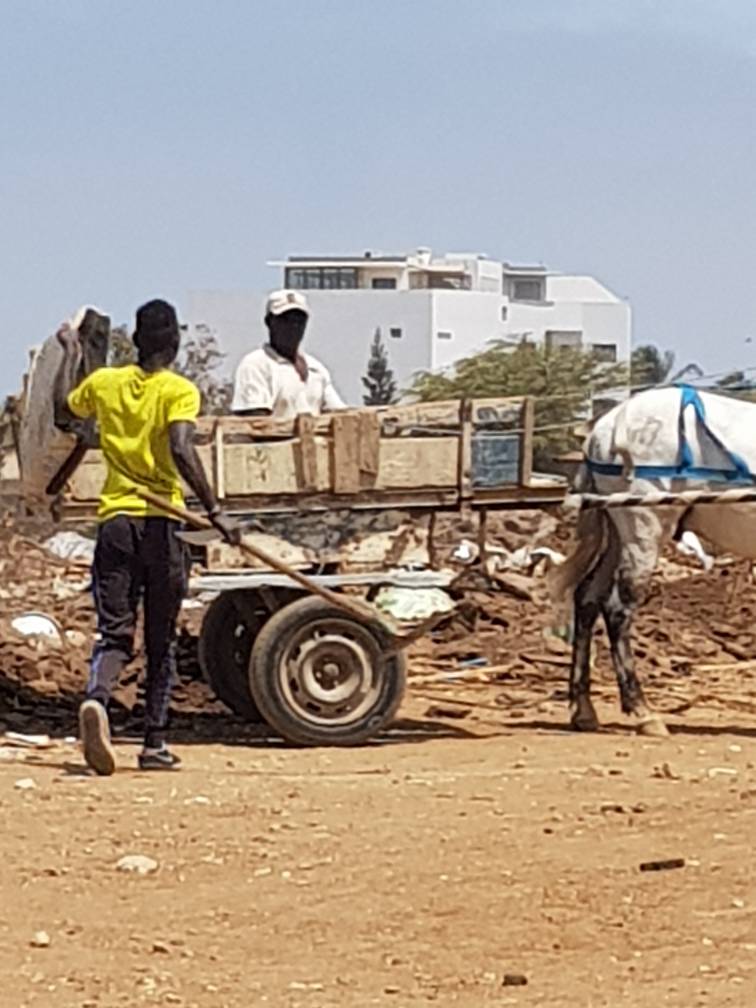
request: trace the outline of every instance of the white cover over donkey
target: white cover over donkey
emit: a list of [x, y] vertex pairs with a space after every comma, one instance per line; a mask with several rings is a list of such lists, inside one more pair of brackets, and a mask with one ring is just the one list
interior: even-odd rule
[[[596, 619], [601, 615], [606, 623], [623, 711], [636, 718], [641, 731], [650, 734], [665, 734], [664, 722], [648, 707], [634, 669], [629, 637], [632, 614], [642, 588], [648, 584], [664, 541], [690, 530], [721, 550], [756, 559], [756, 505], [744, 503], [584, 510], [579, 518], [576, 551], [553, 575], [556, 595], [572, 594], [574, 609], [574, 640], [569, 692], [573, 727], [588, 731], [599, 726], [590, 697], [590, 660], [591, 638]], [[756, 484], [756, 405], [683, 386], [651, 390], [636, 395], [598, 419], [584, 445], [584, 463], [576, 489], [604, 494], [629, 491], [633, 493]]]

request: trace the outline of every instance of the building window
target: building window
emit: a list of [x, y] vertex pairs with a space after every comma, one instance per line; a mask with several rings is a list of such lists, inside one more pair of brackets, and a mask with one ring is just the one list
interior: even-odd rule
[[580, 349], [582, 346], [582, 340], [583, 334], [581, 330], [547, 330], [545, 334], [545, 345], [547, 350], [564, 349]]
[[453, 336], [452, 332], [448, 331], [437, 331], [437, 338], [440, 340], [452, 340]]
[[357, 269], [340, 267], [298, 267], [296, 268], [287, 268], [285, 272], [285, 287], [292, 289], [356, 289], [358, 285]]
[[393, 327], [389, 329], [389, 334], [391, 338], [396, 339], [400, 339], [402, 336], [402, 329], [398, 327]]
[[378, 277], [372, 279], [371, 285], [373, 289], [395, 289], [397, 285], [396, 279], [387, 277]]
[[593, 344], [592, 349], [594, 356], [603, 363], [616, 363], [617, 359], [617, 346], [614, 344]]
[[471, 290], [472, 282], [470, 275], [456, 273], [450, 274], [417, 271], [410, 274], [409, 281], [409, 289], [438, 289]]
[[514, 278], [512, 285], [512, 300], [538, 302], [544, 300], [544, 283], [542, 278]]
[[508, 308], [505, 304], [501, 308], [501, 320], [506, 323], [508, 316]]

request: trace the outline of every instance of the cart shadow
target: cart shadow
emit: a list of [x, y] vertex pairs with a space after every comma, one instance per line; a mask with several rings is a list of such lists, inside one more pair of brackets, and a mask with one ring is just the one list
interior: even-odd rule
[[[303, 747], [288, 743], [275, 733], [265, 724], [255, 724], [222, 714], [198, 714], [185, 717], [173, 717], [170, 728], [171, 741], [179, 745], [202, 745], [211, 744], [231, 747], [291, 749], [295, 750]], [[406, 744], [416, 744], [439, 739], [471, 739], [477, 737], [475, 733], [456, 725], [437, 720], [400, 718], [373, 739], [364, 743], [364, 747]], [[138, 740], [139, 734], [131, 731], [128, 736], [122, 736], [123, 740]]]

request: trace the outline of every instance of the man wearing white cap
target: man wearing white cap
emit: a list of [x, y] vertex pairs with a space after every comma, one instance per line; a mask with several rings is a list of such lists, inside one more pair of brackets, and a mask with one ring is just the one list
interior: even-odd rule
[[246, 355], [236, 371], [232, 411], [239, 415], [269, 415], [278, 419], [289, 419], [305, 413], [315, 415], [346, 407], [333, 386], [328, 370], [313, 357], [300, 351], [309, 316], [309, 310], [304, 294], [293, 290], [277, 290], [269, 296], [266, 305], [265, 323], [269, 333], [269, 342], [264, 346]]

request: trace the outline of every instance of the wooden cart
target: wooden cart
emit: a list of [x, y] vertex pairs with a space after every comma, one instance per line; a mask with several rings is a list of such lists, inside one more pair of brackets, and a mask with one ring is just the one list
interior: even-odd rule
[[[519, 398], [459, 401], [360, 409], [284, 422], [266, 418], [202, 418], [198, 433], [199, 449], [219, 499], [230, 513], [254, 517], [259, 526], [250, 537], [270, 554], [336, 590], [368, 597], [387, 585], [411, 588], [448, 587], [453, 575], [438, 568], [433, 529], [440, 512], [461, 512], [480, 516], [480, 543], [485, 543], [485, 515], [489, 509], [534, 507], [561, 503], [567, 487], [563, 480], [532, 473], [533, 400]], [[200, 639], [201, 664], [210, 686], [227, 705], [245, 718], [263, 719], [288, 740], [297, 744], [344, 745], [365, 742], [391, 721], [401, 701], [406, 679], [405, 657], [377, 628], [306, 592], [291, 579], [243, 560], [236, 550], [201, 534], [192, 536], [202, 570], [192, 581], [195, 589], [211, 596]], [[69, 482], [61, 507], [64, 519], [87, 519], [93, 515], [104, 472], [99, 452], [90, 452]]]

